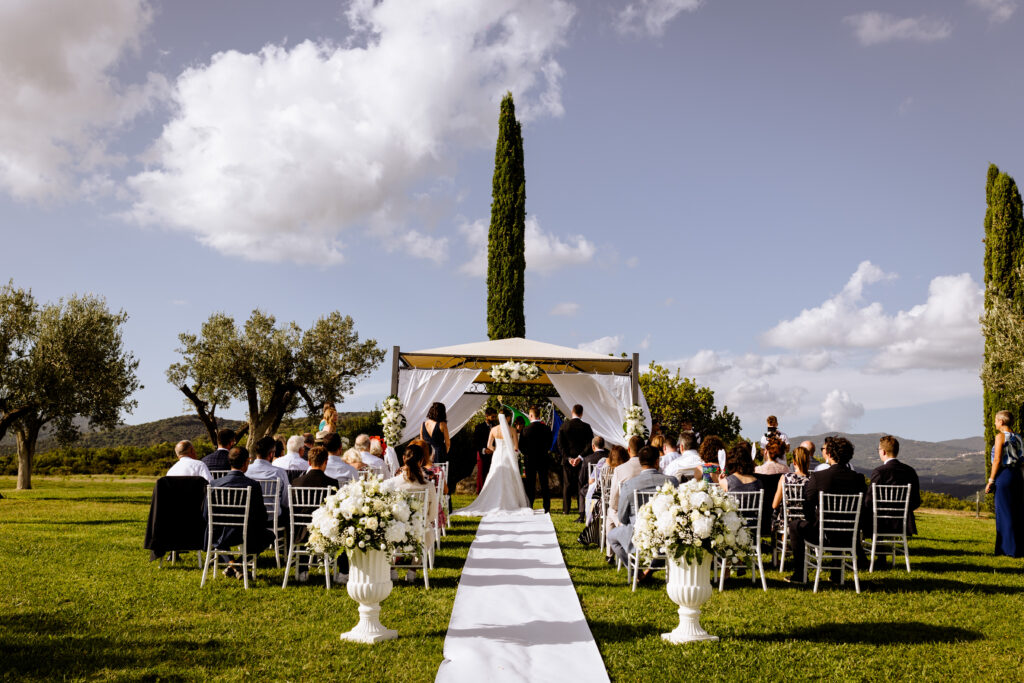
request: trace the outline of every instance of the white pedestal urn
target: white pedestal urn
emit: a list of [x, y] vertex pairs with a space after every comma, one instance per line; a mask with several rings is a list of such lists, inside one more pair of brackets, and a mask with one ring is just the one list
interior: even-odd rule
[[396, 638], [398, 634], [396, 630], [386, 629], [379, 620], [380, 604], [392, 591], [393, 586], [390, 576], [390, 566], [386, 553], [377, 550], [349, 552], [350, 571], [347, 589], [349, 596], [359, 604], [359, 621], [353, 629], [339, 636], [343, 640], [371, 644]]
[[668, 569], [667, 592], [670, 599], [679, 606], [678, 612], [680, 621], [679, 625], [671, 632], [662, 634], [664, 640], [675, 644], [703, 641], [717, 641], [718, 637], [707, 633], [701, 626], [699, 621], [701, 606], [713, 595], [710, 580], [711, 554], [705, 551], [702, 562], [696, 563], [690, 562], [685, 559], [668, 561]]

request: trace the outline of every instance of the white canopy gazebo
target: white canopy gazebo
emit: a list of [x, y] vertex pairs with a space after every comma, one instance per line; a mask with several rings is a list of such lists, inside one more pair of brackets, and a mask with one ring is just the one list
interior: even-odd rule
[[630, 357], [616, 357], [516, 337], [408, 352], [402, 352], [398, 346], [393, 347], [391, 393], [398, 396], [403, 404], [407, 423], [402, 435], [402, 443], [416, 436], [431, 404], [437, 401], [444, 403], [447, 409], [449, 434], [457, 433], [482, 406], [488, 394], [487, 386], [495, 381], [489, 374], [490, 367], [510, 360], [535, 364], [541, 371], [540, 377], [523, 384], [551, 386], [551, 401], [567, 416], [571, 406], [579, 402], [584, 408], [584, 418], [608, 443], [626, 445], [622, 427], [624, 413], [632, 404], [643, 407], [647, 429], [651, 427], [649, 410], [639, 385], [639, 355], [635, 353]]

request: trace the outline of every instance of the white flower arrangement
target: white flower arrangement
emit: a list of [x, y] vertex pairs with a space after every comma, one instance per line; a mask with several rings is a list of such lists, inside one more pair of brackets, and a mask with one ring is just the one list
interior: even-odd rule
[[633, 540], [642, 561], [649, 560], [656, 555], [663, 554], [674, 560], [684, 559], [693, 562], [701, 562], [705, 551], [733, 562], [743, 562], [749, 552], [750, 536], [737, 509], [735, 501], [717, 485], [697, 479], [682, 483], [678, 488], [666, 483], [651, 500], [639, 509], [634, 526]]
[[638, 405], [633, 405], [624, 413], [623, 431], [627, 439], [633, 436], [640, 436], [646, 439], [649, 434], [644, 421], [644, 415], [642, 407]]
[[322, 506], [313, 513], [309, 528], [309, 546], [318, 553], [328, 553], [377, 550], [390, 554], [417, 554], [422, 551], [421, 542], [426, 525], [426, 518], [421, 499], [400, 491], [384, 488], [380, 479], [372, 478], [367, 480], [357, 479], [345, 485], [337, 493], [326, 498]]
[[402, 411], [404, 407], [400, 399], [395, 395], [390, 395], [383, 403], [381, 410], [381, 421], [385, 442], [390, 446], [397, 447], [401, 440], [402, 432], [406, 425], [407, 421]]
[[502, 364], [491, 366], [489, 373], [494, 381], [501, 383], [526, 382], [536, 379], [540, 376], [541, 372], [540, 368], [536, 365], [528, 363], [511, 361]]

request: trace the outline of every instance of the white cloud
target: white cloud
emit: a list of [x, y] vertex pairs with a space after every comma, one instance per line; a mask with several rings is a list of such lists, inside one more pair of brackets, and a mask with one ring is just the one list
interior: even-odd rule
[[[536, 216], [527, 216], [525, 228], [525, 254], [527, 271], [547, 274], [568, 266], [580, 265], [591, 262], [596, 252], [595, 245], [580, 235], [570, 236], [564, 239], [543, 231]], [[460, 271], [470, 276], [485, 276], [487, 271], [487, 238], [489, 226], [483, 219], [463, 224], [459, 228], [465, 242], [473, 251], [472, 257], [460, 267]]]
[[[740, 382], [726, 392], [724, 404], [728, 405], [733, 412], [740, 411], [746, 413], [745, 422], [757, 424], [769, 414], [783, 416], [797, 412], [808, 390], [801, 386], [788, 386], [777, 390], [762, 379], [751, 380], [747, 379]], [[753, 417], [763, 413], [760, 417]]]
[[627, 258], [626, 262], [627, 267], [634, 268], [639, 264], [639, 258], [636, 256], [632, 256]]
[[973, 5], [987, 13], [992, 23], [1001, 23], [1010, 19], [1017, 9], [1017, 4], [1016, 0], [969, 0], [969, 4]]
[[901, 18], [887, 13], [872, 11], [845, 17], [844, 22], [852, 27], [856, 37], [862, 45], [869, 46], [898, 40], [920, 42], [931, 42], [948, 38], [952, 33], [952, 24], [945, 19], [926, 16]]
[[800, 369], [811, 372], [819, 372], [836, 364], [835, 357], [833, 353], [826, 350], [818, 350], [810, 352], [780, 356], [778, 362], [779, 366], [786, 368]]
[[649, 348], [650, 344], [651, 335], [649, 334], [644, 337], [644, 338], [639, 344], [639, 349], [643, 350], [647, 350]]
[[747, 353], [735, 359], [734, 365], [744, 370], [747, 376], [753, 378], [758, 378], [769, 375], [776, 374], [778, 370], [777, 364], [763, 356], [752, 353]]
[[699, 351], [691, 357], [680, 360], [670, 361], [664, 363], [665, 368], [678, 369], [683, 376], [696, 378], [716, 375], [728, 370], [731, 366], [723, 360], [722, 356], [716, 351], [704, 349]]
[[584, 351], [588, 351], [603, 354], [611, 354], [618, 353], [622, 346], [623, 338], [620, 334], [616, 336], [607, 336], [588, 342], [578, 344], [577, 348]]
[[833, 389], [825, 398], [822, 404], [821, 423], [825, 431], [848, 431], [854, 421], [863, 416], [865, 411], [863, 404], [854, 401], [847, 391]]
[[703, 0], [635, 0], [627, 5], [617, 16], [615, 26], [621, 33], [645, 33], [657, 36], [663, 34], [666, 26], [679, 14], [684, 11], [691, 12], [695, 11], [703, 4]]
[[558, 304], [552, 308], [549, 314], [553, 316], [575, 316], [578, 312], [580, 308], [579, 304], [574, 302], [564, 302]]
[[152, 74], [144, 85], [123, 85], [112, 74], [121, 59], [137, 50], [139, 38], [152, 19], [152, 10], [143, 0], [77, 0], [71, 3], [54, 0], [0, 3], [0, 90], [5, 94], [0, 100], [0, 186], [17, 199], [38, 201], [104, 190], [111, 185], [103, 179], [104, 170], [123, 161], [108, 151], [109, 136], [147, 109], [167, 85], [161, 77]]
[[322, 260], [342, 260], [345, 231], [368, 230], [399, 247], [421, 255], [427, 252], [417, 240], [402, 240], [410, 217], [429, 201], [436, 178], [452, 176], [454, 159], [462, 147], [477, 148], [494, 143], [499, 98], [507, 91], [514, 92], [521, 120], [561, 114], [560, 67], [553, 55], [563, 44], [575, 10], [564, 0], [351, 0], [346, 13], [355, 35], [346, 47], [310, 39], [291, 47], [268, 45], [255, 54], [230, 51], [214, 54], [209, 63], [184, 71], [173, 85], [175, 112], [151, 150], [152, 167], [128, 180], [136, 197], [129, 216], [140, 224], [156, 223], [193, 234], [203, 243], [224, 252], [257, 260], [306, 260], [317, 252]]

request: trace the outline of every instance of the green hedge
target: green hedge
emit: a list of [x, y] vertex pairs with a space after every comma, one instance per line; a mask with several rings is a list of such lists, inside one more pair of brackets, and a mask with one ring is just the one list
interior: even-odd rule
[[[37, 454], [33, 473], [39, 475], [104, 474], [161, 476], [175, 463], [174, 444], [166, 442], [146, 447], [126, 446], [95, 448], [64, 447]], [[18, 461], [16, 454], [0, 456], [0, 474], [13, 475], [17, 473]], [[194, 442], [197, 453], [203, 455], [213, 450], [211, 443], [200, 441]]]

